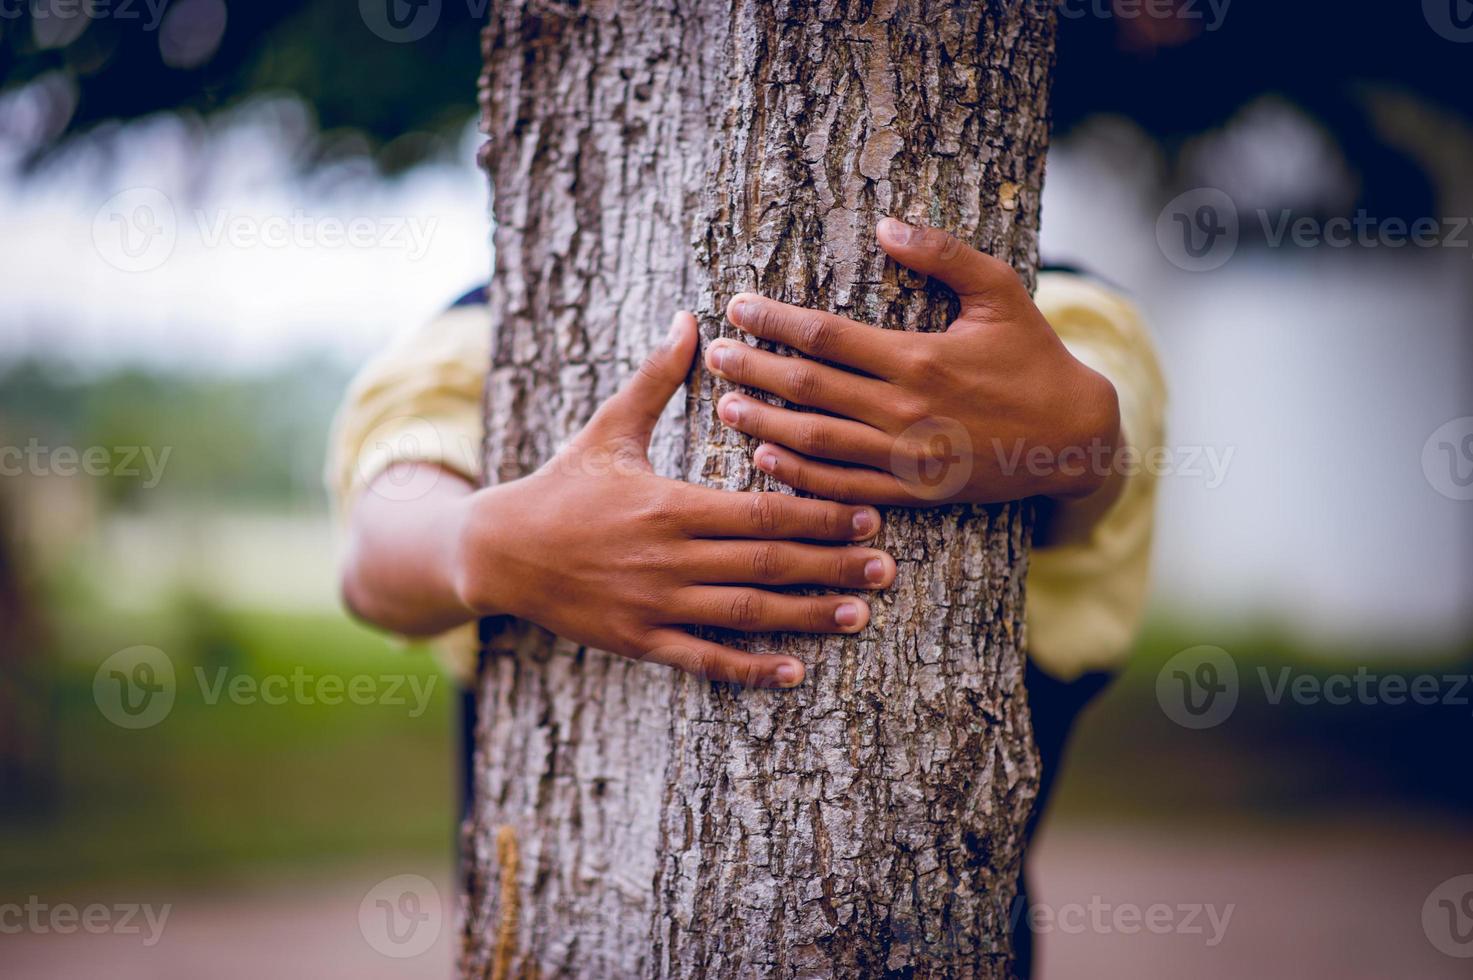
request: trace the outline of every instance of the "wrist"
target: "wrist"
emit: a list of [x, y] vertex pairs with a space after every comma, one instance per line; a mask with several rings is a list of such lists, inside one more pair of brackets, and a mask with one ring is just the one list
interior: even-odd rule
[[504, 484], [477, 490], [458, 501], [450, 516], [450, 526], [447, 540], [448, 556], [443, 565], [448, 571], [450, 592], [470, 618], [518, 614], [516, 598], [505, 573], [510, 555], [505, 549], [505, 528], [516, 521], [507, 515], [514, 484]]
[[1123, 443], [1117, 391], [1109, 380], [1096, 372], [1086, 369], [1087, 377], [1076, 418], [1079, 423], [1072, 438], [1059, 453], [1055, 484], [1043, 495], [1060, 503], [1075, 503], [1093, 498], [1112, 483], [1116, 457]]

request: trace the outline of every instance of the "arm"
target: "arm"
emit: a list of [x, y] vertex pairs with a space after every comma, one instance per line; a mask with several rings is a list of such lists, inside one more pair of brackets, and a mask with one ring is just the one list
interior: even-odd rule
[[806, 542], [850, 543], [870, 539], [880, 528], [874, 508], [772, 494], [725, 493], [655, 476], [647, 458], [649, 436], [661, 410], [685, 380], [697, 344], [694, 318], [680, 314], [667, 342], [554, 460], [524, 479], [476, 491], [462, 478], [424, 463], [400, 463], [376, 477], [353, 505], [342, 589], [350, 608], [372, 624], [411, 635], [433, 634], [482, 615], [515, 615], [576, 642], [685, 669], [710, 679], [788, 688], [802, 681], [803, 665], [794, 658], [748, 654], [692, 636], [681, 626], [712, 626], [747, 631], [857, 632], [868, 623], [868, 604], [854, 595], [801, 596], [773, 589], [796, 584], [868, 591], [893, 582], [895, 563], [884, 552], [862, 547], [835, 548]]

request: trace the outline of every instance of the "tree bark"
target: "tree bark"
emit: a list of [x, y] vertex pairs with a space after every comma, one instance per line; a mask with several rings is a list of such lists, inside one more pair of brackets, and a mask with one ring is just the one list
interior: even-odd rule
[[[899, 562], [898, 582], [874, 601], [871, 626], [856, 637], [761, 636], [737, 643], [798, 655], [810, 669], [800, 689], [776, 692], [718, 686], [569, 644], [521, 622], [486, 623], [472, 813], [465, 828], [468, 869], [461, 968], [464, 977], [1008, 976], [1011, 960], [1010, 917], [1038, 772], [1023, 686], [1023, 589], [1030, 533], [1025, 505], [888, 511], [882, 544]], [[694, 309], [705, 341], [732, 333], [723, 304], [742, 289], [906, 330], [942, 330], [957, 310], [947, 290], [895, 267], [873, 243], [873, 225], [883, 214], [947, 228], [1033, 279], [1054, 31], [1052, 4], [915, 0], [761, 3], [750, 0], [632, 0], [576, 5], [537, 0], [495, 2], [484, 38], [483, 125], [490, 138], [481, 154], [494, 191], [493, 351], [486, 404], [487, 481], [517, 479], [548, 459], [659, 339], [674, 309]], [[651, 456], [659, 473], [737, 490], [770, 488], [750, 462], [752, 443], [720, 426], [714, 407], [725, 386], [697, 370], [684, 408], [661, 421]]]

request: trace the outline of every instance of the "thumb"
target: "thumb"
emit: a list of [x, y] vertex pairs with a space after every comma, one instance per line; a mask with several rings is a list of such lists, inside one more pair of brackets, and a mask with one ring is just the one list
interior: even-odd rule
[[680, 311], [674, 317], [664, 342], [647, 356], [634, 375], [627, 380], [621, 389], [602, 406], [590, 422], [590, 428], [597, 428], [602, 434], [638, 438], [645, 445], [663, 409], [686, 379], [691, 368], [696, 346], [696, 320], [690, 312]]
[[988, 295], [1008, 283], [1017, 281], [1017, 276], [1011, 266], [993, 257], [980, 252], [942, 230], [924, 226], [911, 226], [893, 218], [885, 217], [877, 225], [877, 239], [882, 248], [898, 262], [916, 271], [939, 280], [951, 288], [961, 300], [964, 314], [969, 308], [985, 305]]

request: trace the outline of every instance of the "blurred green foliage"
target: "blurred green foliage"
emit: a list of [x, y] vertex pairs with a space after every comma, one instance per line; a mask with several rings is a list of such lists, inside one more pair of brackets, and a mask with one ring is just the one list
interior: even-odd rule
[[[424, 651], [402, 649], [339, 616], [236, 612], [201, 608], [198, 599], [144, 615], [64, 602], [53, 609], [58, 655], [48, 658], [54, 769], [50, 790], [0, 818], [0, 877], [11, 889], [94, 881], [180, 881], [291, 868], [309, 869], [390, 854], [447, 855], [452, 854], [455, 814], [453, 686]], [[209, 702], [194, 672], [199, 667], [212, 685], [217, 677], [290, 675], [299, 667], [311, 677], [408, 676], [429, 691], [428, 708], [416, 717], [410, 706], [390, 704], [261, 703]], [[131, 732], [105, 720], [93, 700], [93, 675], [104, 658], [120, 646], [120, 636], [165, 650], [176, 665], [178, 695], [170, 715], [154, 727]]]
[[[332, 412], [346, 384], [349, 371], [326, 360], [306, 360], [260, 374], [228, 377], [124, 368], [93, 375], [53, 362], [25, 361], [0, 368], [0, 444], [24, 448], [33, 437], [42, 448], [148, 447], [157, 460], [168, 450], [164, 480], [150, 493], [175, 502], [187, 497], [216, 509], [239, 505], [277, 505], [320, 501], [324, 449]], [[148, 477], [147, 471], [94, 482], [108, 504], [137, 503]], [[133, 468], [145, 469], [139, 459]]]

